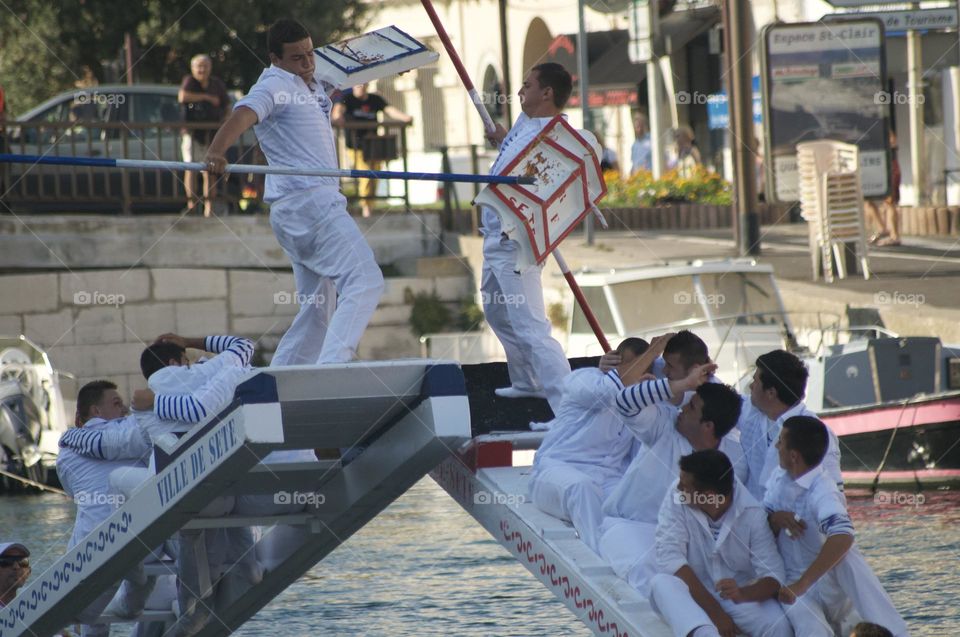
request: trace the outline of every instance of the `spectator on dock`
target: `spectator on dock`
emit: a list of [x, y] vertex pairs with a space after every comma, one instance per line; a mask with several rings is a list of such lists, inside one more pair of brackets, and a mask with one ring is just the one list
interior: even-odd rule
[[31, 572], [31, 568], [29, 558], [30, 552], [24, 544], [13, 542], [0, 543], [0, 608], [5, 607], [11, 603], [16, 596], [19, 588], [24, 586]]
[[634, 130], [636, 138], [631, 147], [631, 174], [635, 174], [641, 170], [649, 171], [652, 170], [652, 158], [651, 143], [647, 118], [643, 113], [637, 112], [633, 118]]
[[[208, 55], [200, 54], [192, 58], [190, 64], [190, 74], [184, 76], [178, 93], [178, 100], [181, 104], [183, 120], [188, 123], [220, 123], [230, 111], [230, 102], [226, 86], [219, 77], [212, 75], [212, 60]], [[198, 162], [203, 160], [215, 130], [201, 129], [183, 130], [181, 138], [181, 151], [184, 162]], [[216, 185], [213, 176], [207, 171], [203, 171], [203, 208], [205, 217], [212, 216]], [[185, 171], [184, 184], [187, 200], [187, 213], [192, 212], [197, 204], [194, 171]]]
[[871, 200], [865, 200], [864, 205], [865, 213], [868, 220], [878, 229], [869, 239], [869, 243], [881, 247], [889, 247], [901, 245], [899, 226], [899, 192], [901, 180], [901, 169], [897, 158], [898, 150], [896, 134], [892, 129], [889, 134], [890, 151], [889, 164], [889, 176], [890, 194], [880, 202], [883, 212], [883, 216], [878, 212], [877, 203]]

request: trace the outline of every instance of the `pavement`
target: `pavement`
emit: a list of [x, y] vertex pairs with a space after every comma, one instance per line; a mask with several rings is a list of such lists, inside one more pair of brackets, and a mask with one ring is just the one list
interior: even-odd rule
[[[866, 280], [858, 273], [830, 283], [812, 280], [812, 266], [806, 224], [796, 223], [761, 227], [761, 252], [755, 259], [774, 267], [788, 311], [823, 311], [843, 315], [847, 306], [878, 308], [887, 327], [903, 335], [936, 335], [946, 342], [960, 343], [960, 237], [904, 237], [899, 247], [869, 248], [870, 279]], [[595, 233], [594, 245], [587, 245], [582, 234], [570, 235], [562, 245], [563, 255], [572, 268], [609, 268], [700, 259], [736, 257], [732, 229], [685, 231], [602, 231]], [[556, 274], [555, 266], [551, 266], [544, 277], [547, 285], [551, 270]]]

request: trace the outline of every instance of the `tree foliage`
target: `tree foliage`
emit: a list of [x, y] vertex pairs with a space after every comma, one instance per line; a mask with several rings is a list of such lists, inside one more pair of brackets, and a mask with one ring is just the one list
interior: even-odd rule
[[367, 5], [360, 0], [115, 0], [5, 0], [6, 10], [0, 10], [0, 83], [7, 93], [8, 115], [15, 116], [62, 91], [72, 88], [88, 66], [101, 83], [128, 81], [123, 45], [126, 32], [133, 37], [133, 78], [136, 83], [178, 83], [189, 70], [190, 57], [204, 52], [214, 59], [214, 72], [231, 88], [247, 91], [268, 63], [265, 34], [270, 23], [283, 16], [299, 20], [308, 28], [317, 46], [364, 30], [367, 25]]

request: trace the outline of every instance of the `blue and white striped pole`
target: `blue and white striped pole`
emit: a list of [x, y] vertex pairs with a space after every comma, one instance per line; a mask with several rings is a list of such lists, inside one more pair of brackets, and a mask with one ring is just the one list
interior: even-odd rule
[[[267, 174], [353, 178], [416, 180], [450, 182], [534, 185], [536, 180], [532, 177], [514, 176], [480, 175], [457, 173], [428, 173], [374, 170], [344, 170], [315, 167], [291, 167], [264, 165], [228, 164], [224, 171], [230, 173]], [[169, 170], [182, 171], [205, 171], [209, 168], [205, 163], [150, 160], [116, 159], [105, 158], [48, 156], [13, 154], [0, 154], [0, 163], [17, 163], [131, 169]]]

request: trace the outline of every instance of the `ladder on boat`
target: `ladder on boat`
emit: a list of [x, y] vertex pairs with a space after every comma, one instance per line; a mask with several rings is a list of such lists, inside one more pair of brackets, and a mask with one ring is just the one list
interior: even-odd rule
[[536, 449], [542, 440], [543, 433], [510, 432], [478, 436], [456, 456], [448, 458], [431, 472], [431, 477], [498, 542], [585, 625], [596, 635], [608, 637], [670, 637], [673, 633], [652, 607], [649, 601], [616, 574], [611, 567], [581, 541], [572, 525], [542, 512], [528, 498], [530, 466], [514, 466], [514, 453]]
[[[283, 525], [283, 542], [270, 542], [271, 533], [257, 542], [257, 555], [265, 554], [263, 579], [215, 611], [216, 618], [198, 634], [208, 637], [230, 634], [381, 511], [470, 438], [470, 415], [462, 371], [455, 363], [414, 359], [410, 360], [264, 369], [240, 385], [231, 405], [195, 428], [168, 454], [155, 450], [157, 471], [127, 499], [114, 514], [21, 591], [12, 603], [0, 611], [0, 637], [52, 634], [67, 625], [103, 591], [115, 583], [155, 547], [183, 528], [211, 528]], [[201, 518], [196, 514], [214, 498], [226, 495], [279, 493], [285, 492], [323, 493], [322, 502], [314, 502], [301, 513], [284, 516]], [[276, 449], [355, 448], [350, 461], [324, 461], [262, 465], [258, 460]], [[171, 612], [151, 611], [134, 620], [121, 620], [105, 616], [100, 621], [171, 621], [175, 618]]]

